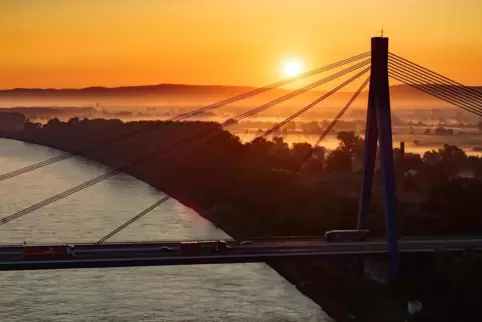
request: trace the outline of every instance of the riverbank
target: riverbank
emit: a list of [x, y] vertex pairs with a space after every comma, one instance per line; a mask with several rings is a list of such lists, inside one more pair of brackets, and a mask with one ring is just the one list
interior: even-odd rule
[[[394, 310], [390, 300], [382, 298], [383, 291], [374, 284], [347, 270], [342, 270], [343, 265], [333, 260], [328, 261], [314, 260], [305, 260], [301, 261], [277, 262], [267, 263], [281, 275], [293, 284], [303, 293], [320, 305], [327, 313], [338, 321], [401, 321], [398, 308]], [[241, 238], [271, 233], [266, 231], [257, 231], [256, 226], [249, 222], [240, 221], [239, 218], [244, 218], [231, 205], [219, 203], [209, 207], [203, 204], [202, 200], [193, 198], [186, 187], [169, 186], [158, 180], [155, 174], [156, 170], [151, 164], [141, 168], [135, 168], [126, 172], [166, 193], [194, 210], [233, 237]], [[73, 153], [74, 149], [67, 146], [55, 143], [55, 139], [43, 140], [26, 136], [20, 136], [10, 135], [12, 139], [20, 139], [25, 142], [44, 145]], [[114, 167], [118, 166], [118, 162], [110, 162], [108, 158], [92, 153], [86, 153], [81, 156]], [[235, 223], [233, 217], [238, 219]]]

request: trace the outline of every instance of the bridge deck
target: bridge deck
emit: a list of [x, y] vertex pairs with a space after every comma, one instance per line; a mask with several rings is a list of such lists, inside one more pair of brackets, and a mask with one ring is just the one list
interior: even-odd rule
[[[250, 244], [241, 245], [233, 241], [228, 241], [229, 248], [223, 251], [188, 254], [181, 251], [179, 241], [140, 242], [132, 243], [111, 243], [99, 245], [84, 243], [75, 245], [76, 256], [72, 258], [56, 259], [45, 257], [37, 259], [24, 258], [22, 254], [23, 245], [10, 245], [0, 246], [0, 271], [13, 270], [54, 269], [108, 267], [149, 266], [230, 263], [264, 262], [280, 258], [284, 259], [344, 255], [362, 255], [387, 253], [388, 249], [386, 241], [380, 240], [374, 240], [355, 242], [338, 242], [328, 243], [320, 239], [307, 240], [303, 239], [296, 240], [290, 239], [284, 240], [279, 239], [270, 241], [254, 241]], [[458, 251], [469, 249], [482, 250], [482, 237], [477, 238], [437, 239], [402, 239], [399, 244], [401, 252], [430, 252], [439, 250]], [[170, 252], [161, 252], [162, 245], [171, 248]]]

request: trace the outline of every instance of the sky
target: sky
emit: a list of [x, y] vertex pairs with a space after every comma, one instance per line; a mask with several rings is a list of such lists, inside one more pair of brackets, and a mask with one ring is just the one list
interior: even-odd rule
[[390, 42], [390, 51], [468, 85], [482, 85], [482, 0], [331, 0], [120, 0], [0, 0], [0, 88], [7, 89], [20, 87], [61, 88], [79, 88], [91, 86], [118, 86], [169, 83], [239, 85], [262, 86], [285, 77], [282, 67], [291, 59], [300, 60], [306, 71], [370, 50], [370, 37], [379, 35], [382, 25]]

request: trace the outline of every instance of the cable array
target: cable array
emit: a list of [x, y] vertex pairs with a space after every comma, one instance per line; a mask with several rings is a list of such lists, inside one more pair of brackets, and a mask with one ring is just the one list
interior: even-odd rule
[[101, 244], [122, 230], [154, 209], [171, 198], [170, 196], [166, 196], [155, 203], [141, 212], [137, 215], [126, 222], [105, 236], [103, 237], [94, 244], [99, 245]]
[[314, 150], [319, 146], [322, 141], [334, 127], [338, 121], [344, 114], [360, 94], [369, 82], [370, 78], [367, 78], [360, 87], [354, 94], [329, 125], [323, 132], [315, 143], [299, 164], [296, 171], [297, 173], [312, 155]]
[[[389, 68], [390, 76], [409, 85], [464, 109], [478, 115], [482, 115], [482, 93], [476, 91], [472, 89], [454, 81], [394, 54], [389, 53]], [[265, 138], [310, 109], [342, 88], [367, 72], [369, 67], [322, 96], [276, 125], [255, 138], [251, 142], [261, 138]], [[298, 165], [297, 173], [311, 156], [315, 148], [319, 146], [322, 141], [328, 134], [360, 94], [369, 82], [370, 78], [367, 78], [329, 125], [323, 132], [318, 139]], [[145, 215], [171, 198], [167, 196], [158, 201], [134, 217], [99, 240], [96, 244], [100, 244]], [[259, 110], [255, 109], [232, 119], [227, 121], [219, 126], [222, 128], [243, 119], [246, 115], [250, 116], [259, 112]], [[277, 104], [277, 100], [269, 103]]]
[[[360, 77], [364, 74], [369, 71], [370, 67], [365, 69], [344, 82], [314, 101], [298, 111], [293, 114], [281, 122], [277, 124], [252, 140], [251, 139], [251, 143], [261, 138], [265, 138], [272, 133], [309, 110], [319, 103], [338, 91], [339, 90]], [[171, 198], [167, 196], [158, 201], [152, 205], [111, 232], [100, 239], [94, 244], [99, 245], [101, 244], [134, 222], [138, 220], [163, 203], [169, 200]], [[363, 83], [363, 85], [352, 98], [349, 103], [345, 106], [343, 110], [345, 111], [358, 95], [368, 82], [368, 80]]]
[[304, 108], [300, 110], [294, 114], [267, 131], [260, 136], [260, 138], [266, 138], [266, 137], [291, 121], [316, 105], [330, 96], [339, 90], [355, 80], [370, 70], [370, 68], [368, 68], [355, 75], [324, 95], [314, 101]]
[[388, 65], [389, 71], [389, 76], [403, 83], [450, 103], [476, 115], [482, 116], [482, 94], [471, 88], [465, 86], [427, 69], [398, 56], [390, 53]]
[[320, 80], [306, 86], [302, 88], [291, 92], [281, 97], [227, 120], [215, 128], [201, 131], [193, 135], [179, 140], [171, 144], [160, 149], [157, 149], [135, 160], [131, 161], [104, 174], [65, 191], [31, 206], [21, 210], [13, 214], [0, 219], [0, 225], [2, 225], [64, 198], [98, 183], [116, 175], [142, 163], [152, 158], [172, 150], [182, 145], [198, 140], [203, 137], [213, 134], [217, 131], [240, 121], [285, 101], [324, 84], [335, 79], [345, 75], [360, 68], [370, 64], [370, 59], [368, 59]]
[[86, 146], [71, 152], [65, 153], [60, 155], [14, 171], [0, 175], [0, 181], [1, 181], [32, 171], [72, 157], [76, 155], [82, 154], [119, 142], [146, 132], [154, 130], [164, 125], [165, 126], [172, 122], [181, 121], [213, 110], [238, 101], [251, 97], [305, 78], [313, 76], [347, 64], [355, 62], [369, 57], [370, 52], [366, 52], [304, 73], [295, 78], [290, 78], [238, 95], [204, 107], [175, 116], [167, 120], [163, 123], [156, 123], [151, 126], [133, 130], [97, 143], [91, 146]]

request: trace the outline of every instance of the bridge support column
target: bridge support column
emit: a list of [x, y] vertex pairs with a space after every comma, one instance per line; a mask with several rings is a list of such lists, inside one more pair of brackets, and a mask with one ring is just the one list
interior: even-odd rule
[[371, 41], [371, 73], [366, 127], [365, 134], [364, 159], [363, 164], [364, 166], [358, 220], [358, 229], [368, 229], [368, 221], [371, 192], [373, 181], [375, 161], [377, 150], [377, 138], [380, 146], [380, 160], [383, 179], [384, 191], [384, 209], [386, 220], [386, 231], [388, 243], [389, 253], [390, 274], [392, 278], [398, 276], [398, 244], [396, 206], [397, 202], [396, 198], [392, 138], [391, 115], [388, 75], [388, 38], [378, 37], [374, 37]]

